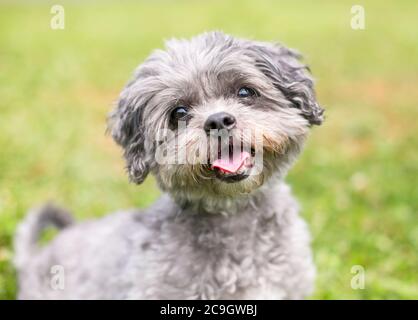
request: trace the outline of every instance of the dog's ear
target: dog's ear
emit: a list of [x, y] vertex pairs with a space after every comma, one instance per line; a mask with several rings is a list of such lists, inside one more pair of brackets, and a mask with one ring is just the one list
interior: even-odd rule
[[300, 109], [303, 116], [308, 120], [310, 124], [320, 125], [324, 118], [324, 111], [320, 106], [316, 100], [313, 81], [309, 73], [309, 68], [300, 62], [301, 56], [298, 52], [279, 45], [275, 45], [266, 43], [258, 43], [249, 47], [256, 62], [256, 66], [272, 81], [274, 86], [284, 94], [288, 101], [290, 101], [293, 107]]
[[147, 159], [146, 142], [143, 114], [147, 103], [147, 95], [141, 92], [141, 85], [134, 80], [129, 83], [122, 92], [115, 108], [110, 114], [108, 118], [108, 128], [113, 138], [118, 144], [124, 148], [124, 156], [126, 160], [128, 174], [131, 181], [138, 184], [142, 183], [145, 179], [149, 172], [149, 165], [150, 161]]

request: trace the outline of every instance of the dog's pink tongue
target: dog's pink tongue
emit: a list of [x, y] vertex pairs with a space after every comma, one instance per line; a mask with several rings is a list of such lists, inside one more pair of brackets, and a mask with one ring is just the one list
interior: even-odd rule
[[227, 173], [236, 173], [250, 156], [251, 155], [247, 152], [241, 152], [238, 156], [234, 156], [231, 160], [229, 157], [226, 159], [218, 159], [213, 162], [213, 168], [217, 168]]

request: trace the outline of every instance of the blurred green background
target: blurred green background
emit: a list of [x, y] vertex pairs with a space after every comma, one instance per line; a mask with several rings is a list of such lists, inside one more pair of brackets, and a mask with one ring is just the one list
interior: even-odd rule
[[[327, 118], [322, 127], [315, 127], [305, 151], [287, 179], [301, 203], [302, 211], [312, 230], [314, 251], [318, 272], [316, 291], [312, 298], [327, 299], [418, 299], [418, 185], [417, 181], [418, 165], [418, 38], [418, 1], [305, 1], [162, 1], [63, 3], [65, 11], [65, 30], [51, 30], [50, 25], [52, 2], [18, 4], [0, 3], [0, 299], [14, 299], [16, 292], [16, 279], [12, 263], [12, 240], [16, 225], [30, 207], [51, 200], [71, 208], [79, 220], [99, 216], [123, 208], [148, 206], [159, 194], [152, 177], [139, 187], [128, 183], [120, 151], [105, 133], [105, 117], [134, 68], [155, 48], [162, 47], [164, 38], [191, 36], [207, 30], [219, 29], [235, 35], [269, 41], [279, 41], [304, 53], [317, 81], [318, 100], [326, 107]], [[366, 30], [352, 30], [350, 7], [355, 4], [362, 4], [366, 11]], [[353, 290], [350, 285], [352, 265], [362, 265], [366, 272], [365, 290]]]

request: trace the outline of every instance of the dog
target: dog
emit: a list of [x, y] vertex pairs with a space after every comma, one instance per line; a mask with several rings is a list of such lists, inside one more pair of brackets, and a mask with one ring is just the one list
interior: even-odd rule
[[[281, 45], [237, 38], [220, 32], [208, 32], [192, 38], [168, 41], [164, 50], [154, 51], [135, 71], [132, 79], [122, 91], [116, 106], [109, 116], [108, 127], [113, 138], [123, 149], [130, 181], [140, 185], [151, 172], [163, 193], [160, 199], [149, 208], [142, 211], [137, 209], [121, 211], [98, 220], [75, 224], [67, 211], [49, 205], [32, 211], [18, 229], [15, 241], [15, 263], [18, 271], [20, 299], [303, 299], [313, 292], [315, 273], [307, 225], [299, 215], [298, 204], [283, 179], [300, 152], [312, 126], [322, 124], [324, 111], [317, 101], [310, 72], [298, 53]], [[61, 230], [50, 243], [42, 247], [37, 243], [42, 231], [49, 224]], [[185, 161], [171, 161], [181, 153], [185, 156]], [[262, 160], [255, 161], [257, 148], [262, 154]], [[217, 130], [226, 133], [228, 138], [212, 133]], [[226, 158], [223, 144], [218, 140], [226, 141]], [[237, 138], [240, 143], [231, 143], [231, 138]], [[169, 151], [164, 159], [162, 148]], [[172, 132], [168, 139], [162, 132]]]

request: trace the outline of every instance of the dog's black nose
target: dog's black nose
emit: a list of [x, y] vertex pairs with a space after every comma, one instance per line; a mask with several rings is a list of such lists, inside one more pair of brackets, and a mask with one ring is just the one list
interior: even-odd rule
[[211, 115], [208, 117], [204, 125], [204, 130], [208, 133], [212, 130], [216, 129], [218, 130], [227, 129], [225, 130], [230, 130], [234, 128], [236, 124], [236, 120], [234, 116], [228, 113], [224, 112], [220, 112]]

